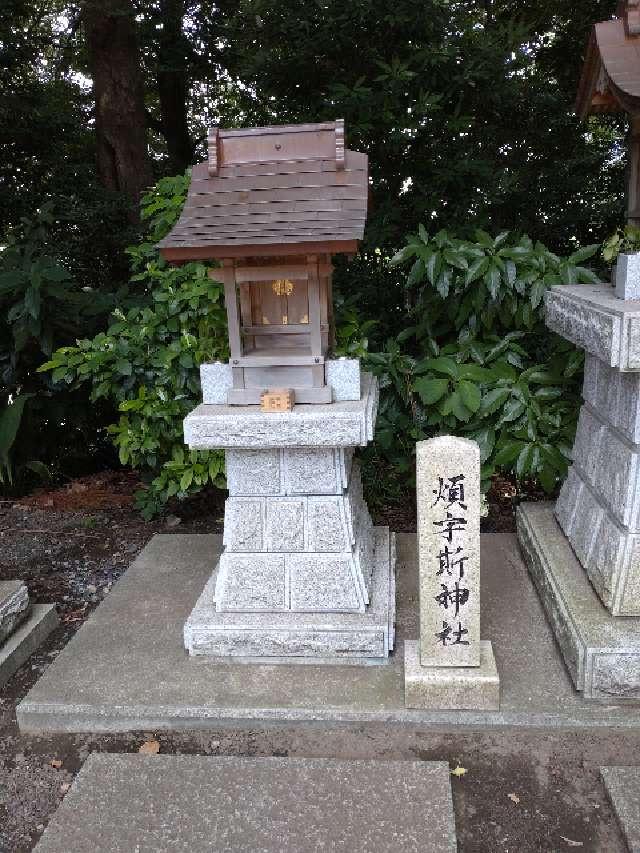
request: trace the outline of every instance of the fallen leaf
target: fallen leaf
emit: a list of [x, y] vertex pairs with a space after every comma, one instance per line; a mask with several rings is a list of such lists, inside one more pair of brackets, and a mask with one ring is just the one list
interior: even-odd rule
[[53, 768], [58, 769], [62, 766], [63, 762], [62, 760], [58, 759], [51, 759], [50, 764]]
[[156, 740], [148, 740], [143, 743], [139, 748], [138, 752], [141, 754], [157, 754], [160, 749], [160, 743]]
[[520, 798], [514, 793], [509, 793], [508, 796], [509, 799], [516, 804], [516, 805], [520, 803]]
[[583, 842], [570, 839], [560, 834], [560, 838], [570, 847], [581, 847], [585, 846]]
[[467, 773], [467, 769], [458, 765], [452, 770], [451, 771], [451, 775], [458, 777], [462, 777], [463, 776]]

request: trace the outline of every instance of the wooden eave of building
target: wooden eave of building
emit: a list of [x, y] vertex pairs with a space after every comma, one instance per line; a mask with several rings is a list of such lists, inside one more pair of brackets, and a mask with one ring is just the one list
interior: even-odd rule
[[591, 113], [618, 112], [624, 111], [632, 115], [640, 115], [640, 36], [629, 33], [624, 18], [620, 18], [595, 24], [588, 46], [576, 100], [576, 112], [583, 119]]
[[283, 256], [321, 254], [354, 253], [364, 233], [368, 199], [368, 164], [366, 155], [344, 149], [340, 139], [341, 122], [331, 124], [249, 129], [213, 132], [209, 139], [209, 161], [194, 167], [187, 199], [179, 220], [170, 233], [158, 244], [164, 258], [172, 262], [258, 256]]

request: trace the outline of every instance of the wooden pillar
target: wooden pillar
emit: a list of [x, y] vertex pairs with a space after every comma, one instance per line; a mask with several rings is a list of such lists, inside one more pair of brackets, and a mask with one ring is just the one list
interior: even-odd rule
[[631, 115], [630, 120], [629, 147], [629, 173], [627, 214], [628, 222], [632, 226], [640, 227], [640, 115]]
[[322, 347], [321, 318], [320, 287], [318, 263], [318, 256], [307, 256], [310, 339], [311, 354], [317, 362], [312, 368], [313, 387], [322, 387], [324, 383], [324, 361]]
[[225, 302], [228, 320], [228, 333], [232, 370], [233, 386], [236, 390], [244, 388], [244, 370], [236, 364], [243, 354], [241, 335], [237, 288], [234, 261], [230, 259], [223, 259], [223, 266], [225, 273], [224, 280]]

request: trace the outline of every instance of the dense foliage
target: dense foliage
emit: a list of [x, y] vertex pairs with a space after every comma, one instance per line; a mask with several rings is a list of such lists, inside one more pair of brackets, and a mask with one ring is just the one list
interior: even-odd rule
[[596, 253], [598, 246], [589, 246], [563, 259], [526, 237], [515, 238], [506, 231], [494, 238], [479, 230], [474, 241], [457, 239], [443, 230], [431, 237], [423, 226], [391, 262], [396, 265], [412, 264], [404, 282], [409, 323], [380, 353], [368, 353], [367, 363], [381, 379], [382, 392], [375, 451], [390, 462], [393, 470], [411, 476], [415, 442], [435, 434], [450, 433], [468, 436], [479, 442], [485, 482], [497, 468], [513, 472], [520, 478], [535, 478], [550, 492], [566, 472], [579, 407], [582, 354], [545, 328], [541, 314], [545, 290], [553, 284], [588, 282], [598, 279], [582, 264]]
[[[481, 4], [444, 0], [354, 0], [350, 3], [277, 0], [152, 0], [90, 0], [86, 2], [6, 0], [0, 17], [0, 470], [21, 489], [31, 484], [36, 472], [62, 477], [109, 460], [105, 428], [109, 423], [122, 460], [147, 468], [155, 483], [147, 492], [148, 504], [220, 475], [219, 457], [180, 458], [180, 416], [196, 398], [197, 372], [187, 360], [223, 351], [219, 292], [198, 264], [172, 271], [161, 264], [150, 244], [168, 227], [183, 199], [185, 179], [173, 179], [148, 195], [141, 229], [132, 222], [130, 200], [108, 183], [98, 166], [110, 133], [119, 157], [127, 151], [125, 121], [107, 128], [93, 89], [98, 58], [105, 79], [139, 95], [144, 180], [175, 174], [205, 155], [207, 127], [345, 118], [349, 145], [370, 155], [372, 201], [363, 251], [351, 263], [339, 262], [336, 277], [339, 350], [366, 356], [386, 385], [377, 455], [409, 471], [412, 440], [446, 427], [480, 435], [495, 421], [485, 440], [486, 465], [513, 465], [550, 483], [565, 463], [557, 456], [552, 464], [542, 445], [570, 440], [577, 362], [562, 364], [562, 344], [547, 337], [540, 322], [540, 296], [551, 275], [574, 274], [536, 243], [512, 259], [499, 252], [518, 249], [516, 238], [506, 238], [495, 251], [474, 237], [475, 229], [528, 233], [562, 257], [613, 232], [622, 219], [626, 159], [624, 118], [595, 116], [582, 125], [572, 111], [573, 99], [591, 24], [612, 14], [611, 0], [587, 0], [576, 15], [574, 0], [493, 0]], [[431, 281], [434, 261], [391, 267], [388, 261], [419, 221], [432, 236], [445, 230], [454, 237], [421, 237], [423, 254], [438, 240], [449, 240], [436, 281]], [[99, 39], [99, 58], [89, 32], [107, 16], [129, 29], [131, 39]], [[37, 366], [59, 347], [69, 348], [55, 370], [37, 373]], [[523, 412], [496, 425], [518, 393], [527, 413], [526, 438]], [[478, 250], [499, 258], [465, 286], [468, 268], [482, 269]], [[626, 231], [604, 249], [610, 260], [632, 240]], [[172, 425], [161, 426], [162, 392], [167, 395]], [[493, 391], [505, 399], [490, 413], [484, 400]], [[526, 280], [535, 257], [545, 273]], [[554, 376], [540, 383], [539, 365]], [[210, 298], [214, 306], [207, 320], [204, 305]]]
[[113, 306], [115, 297], [107, 291], [80, 286], [56, 256], [51, 233], [53, 218], [50, 205], [44, 205], [34, 217], [25, 218], [5, 236], [5, 247], [0, 253], [0, 482], [7, 486], [17, 485], [24, 479], [31, 483], [30, 474], [47, 477], [54, 472], [58, 459], [64, 459], [68, 471], [81, 470], [83, 457], [90, 453], [100, 456], [99, 438], [100, 412], [90, 405], [85, 395], [68, 395], [64, 398], [54, 393], [50, 380], [37, 373], [38, 366], [59, 346], [100, 327]]
[[182, 208], [189, 180], [188, 176], [162, 179], [142, 200], [142, 217], [148, 229], [143, 242], [128, 249], [133, 271], [132, 286], [137, 289], [136, 304], [126, 310], [116, 308], [110, 326], [92, 339], [82, 339], [76, 345], [59, 348], [40, 370], [51, 372], [52, 380], [74, 388], [85, 381], [91, 384], [90, 400], [108, 399], [118, 407], [119, 419], [107, 428], [118, 450], [120, 461], [150, 474], [149, 487], [140, 493], [138, 503], [148, 517], [172, 496], [181, 496], [208, 483], [223, 485], [223, 461], [221, 453], [185, 452], [181, 421], [200, 398], [199, 367], [200, 362], [228, 357], [226, 330], [226, 315], [222, 301], [222, 285], [207, 276], [207, 268], [199, 262], [170, 267], [160, 257], [155, 244], [169, 230]]
[[640, 251], [640, 228], [633, 225], [627, 225], [623, 228], [617, 229], [610, 237], [605, 240], [602, 253], [604, 261], [609, 264], [614, 263], [620, 253], [635, 253]]
[[[515, 239], [507, 231], [494, 238], [479, 230], [474, 241], [458, 239], [441, 230], [431, 237], [422, 225], [390, 262], [379, 254], [380, 276], [397, 276], [396, 267], [412, 264], [393, 290], [403, 292], [402, 331], [377, 352], [369, 351], [368, 334], [380, 332], [375, 321], [362, 321], [353, 300], [337, 295], [337, 353], [358, 355], [381, 380], [382, 398], [373, 457], [383, 457], [393, 469], [396, 486], [403, 488], [412, 471], [415, 441], [445, 431], [470, 436], [480, 444], [485, 481], [498, 468], [536, 479], [550, 492], [565, 473], [578, 410], [581, 354], [545, 330], [541, 314], [544, 291], [553, 284], [594, 281], [594, 274], [582, 264], [598, 250], [594, 245], [563, 259], [525, 237]], [[144, 241], [128, 250], [133, 269], [132, 286], [138, 288], [136, 303], [126, 311], [118, 307], [107, 331], [57, 350], [41, 370], [51, 372], [53, 381], [73, 387], [89, 381], [92, 401], [107, 398], [117, 405], [120, 418], [108, 428], [122, 462], [149, 472], [149, 487], [138, 496], [141, 508], [149, 516], [172, 496], [182, 497], [208, 483], [224, 484], [222, 454], [183, 450], [182, 420], [200, 397], [198, 366], [202, 361], [227, 358], [226, 324], [221, 285], [209, 277], [201, 262], [171, 268], [162, 261], [155, 246], [178, 216], [188, 187], [188, 176], [164, 179], [143, 199], [142, 216], [148, 230]]]

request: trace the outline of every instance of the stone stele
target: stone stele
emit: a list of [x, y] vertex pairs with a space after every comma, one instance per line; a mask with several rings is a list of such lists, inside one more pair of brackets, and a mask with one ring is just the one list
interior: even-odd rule
[[420, 661], [423, 666], [479, 666], [480, 662], [480, 461], [478, 444], [469, 440], [450, 436], [442, 436], [417, 444], [417, 492], [420, 617]]
[[480, 641], [480, 457], [478, 445], [470, 440], [449, 436], [442, 436], [417, 444], [416, 481], [417, 485], [420, 634], [419, 642], [406, 640], [404, 652], [405, 704], [408, 708], [497, 710], [499, 706], [499, 679], [491, 643]]

